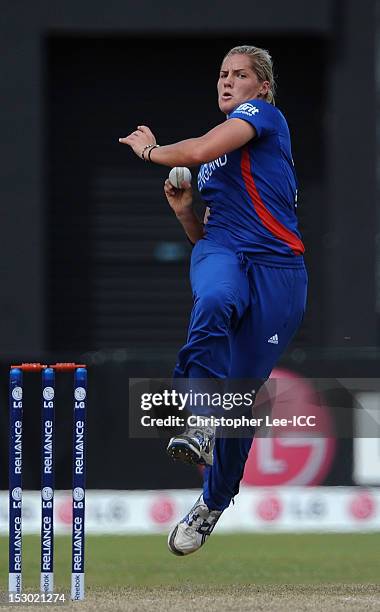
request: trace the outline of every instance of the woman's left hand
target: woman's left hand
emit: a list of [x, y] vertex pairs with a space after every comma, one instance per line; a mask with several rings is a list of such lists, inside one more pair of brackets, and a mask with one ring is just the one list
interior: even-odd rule
[[156, 140], [151, 130], [146, 126], [137, 126], [137, 129], [129, 135], [127, 137], [119, 138], [120, 143], [129, 145], [138, 157], [142, 158], [142, 151], [146, 145], [156, 144]]

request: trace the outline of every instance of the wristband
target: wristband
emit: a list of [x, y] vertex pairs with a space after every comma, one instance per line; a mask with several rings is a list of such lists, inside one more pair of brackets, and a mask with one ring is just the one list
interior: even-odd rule
[[155, 144], [149, 148], [148, 155], [148, 160], [149, 162], [153, 161], [151, 159], [151, 153], [154, 148], [159, 148], [160, 146], [161, 145]]
[[149, 149], [149, 150], [153, 147], [158, 146], [154, 144], [156, 143], [150, 143], [152, 144], [145, 145], [141, 153], [141, 157], [145, 162], [148, 161], [145, 157], [145, 151]]

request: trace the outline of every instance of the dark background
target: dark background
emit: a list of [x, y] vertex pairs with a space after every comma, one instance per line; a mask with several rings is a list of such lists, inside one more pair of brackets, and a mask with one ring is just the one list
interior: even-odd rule
[[[273, 56], [278, 83], [277, 104], [286, 115], [292, 135], [293, 152], [300, 184], [299, 217], [307, 253], [310, 287], [308, 309], [302, 329], [281, 363], [309, 377], [379, 376], [379, 333], [376, 306], [376, 163], [375, 2], [325, 0], [315, 3], [274, 1], [255, 2], [233, 11], [229, 2], [193, 2], [185, 9], [171, 1], [137, 4], [66, 1], [58, 6], [42, 0], [32, 3], [7, 3], [2, 13], [0, 67], [2, 94], [0, 165], [2, 205], [1, 226], [0, 303], [1, 373], [0, 460], [5, 469], [7, 458], [7, 368], [11, 361], [85, 361], [90, 367], [88, 481], [89, 487], [130, 488], [197, 486], [201, 480], [196, 469], [173, 465], [162, 451], [165, 442], [128, 440], [128, 377], [169, 376], [179, 347], [184, 340], [191, 301], [188, 273], [190, 249], [162, 194], [162, 184], [168, 173], [164, 167], [146, 166], [117, 141], [141, 123], [151, 126], [161, 144], [199, 135], [223, 120], [216, 103], [216, 82], [220, 61], [231, 46], [247, 43], [268, 48]], [[25, 488], [39, 488], [39, 381], [27, 376], [25, 394]], [[70, 487], [71, 378], [62, 374], [57, 412], [57, 487]], [[326, 484], [351, 484], [351, 443], [346, 440]], [[0, 470], [0, 488], [6, 488], [6, 469]]]

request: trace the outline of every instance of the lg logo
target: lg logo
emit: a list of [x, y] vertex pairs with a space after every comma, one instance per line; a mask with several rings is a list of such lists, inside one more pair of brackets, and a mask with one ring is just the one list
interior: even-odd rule
[[[308, 380], [287, 371], [278, 369], [273, 371], [268, 392], [264, 389], [258, 393], [257, 409], [270, 405], [272, 421], [275, 417], [287, 420], [289, 424], [277, 435], [271, 428], [267, 437], [260, 437], [260, 432], [254, 441], [244, 471], [243, 482], [247, 485], [256, 486], [303, 485], [316, 485], [322, 483], [329, 470], [335, 454], [336, 443], [333, 432], [333, 428], [328, 408], [313, 400], [315, 393]], [[259, 397], [263, 393], [267, 393], [267, 397]]]

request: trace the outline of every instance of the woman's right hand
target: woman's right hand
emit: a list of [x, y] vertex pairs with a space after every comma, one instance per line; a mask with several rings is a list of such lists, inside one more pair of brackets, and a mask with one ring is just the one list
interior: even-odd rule
[[192, 215], [192, 203], [193, 197], [191, 183], [183, 181], [181, 185], [181, 189], [175, 188], [167, 178], [164, 184], [164, 192], [170, 206], [179, 220]]

